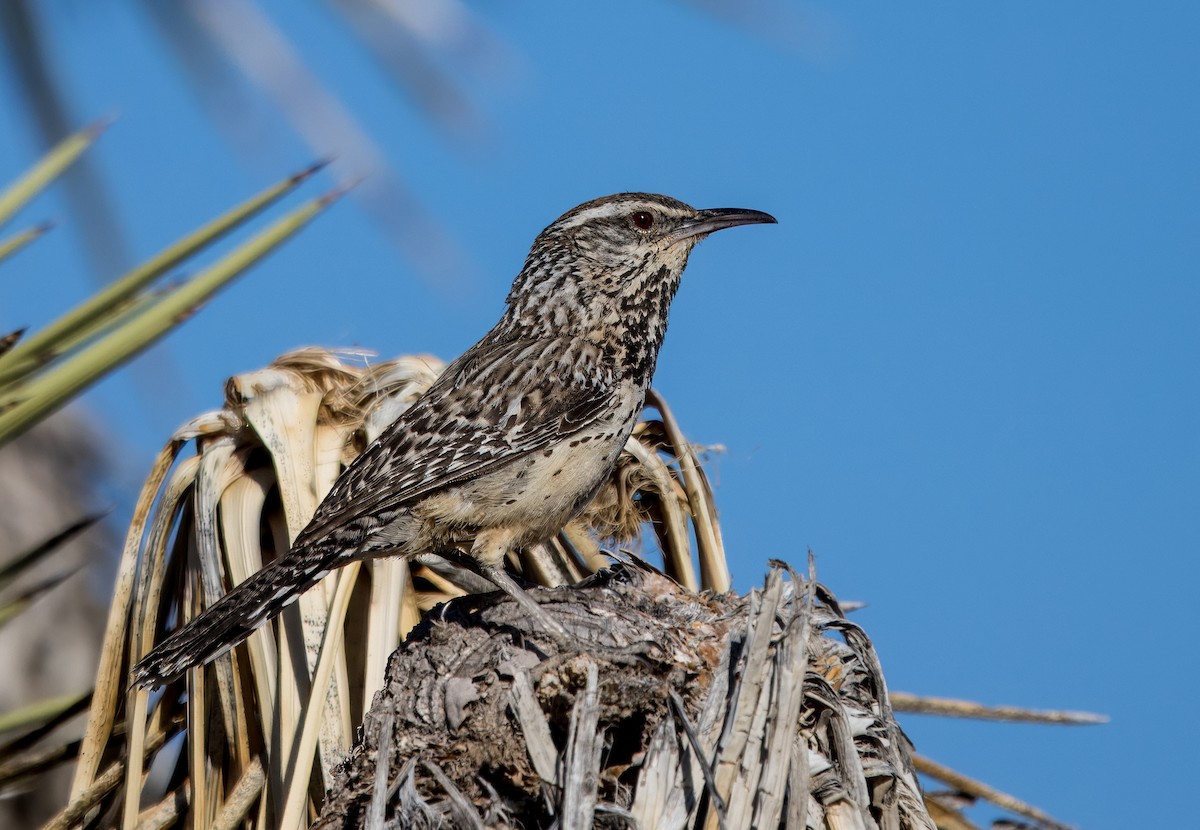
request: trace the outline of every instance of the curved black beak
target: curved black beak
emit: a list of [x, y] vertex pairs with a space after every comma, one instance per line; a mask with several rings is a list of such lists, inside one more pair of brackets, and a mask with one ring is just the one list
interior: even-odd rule
[[695, 218], [687, 221], [672, 233], [672, 241], [678, 241], [693, 237], [706, 235], [718, 230], [747, 224], [768, 223], [778, 223], [774, 217], [764, 212], [749, 209], [731, 208], [699, 210]]

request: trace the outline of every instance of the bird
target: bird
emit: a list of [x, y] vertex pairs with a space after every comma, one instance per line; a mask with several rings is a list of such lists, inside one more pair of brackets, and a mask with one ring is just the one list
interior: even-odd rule
[[471, 564], [559, 638], [565, 634], [502, 567], [508, 552], [548, 540], [587, 506], [612, 471], [641, 413], [666, 330], [669, 310], [693, 247], [712, 232], [740, 225], [777, 222], [769, 213], [739, 208], [697, 209], [666, 195], [621, 193], [585, 202], [562, 215], [537, 236], [507, 296], [504, 313], [493, 328], [455, 361], [342, 472], [290, 549], [164, 639], [130, 670], [135, 687], [158, 687], [229, 651], [334, 569], [355, 561], [382, 556], [418, 557], [451, 552]]

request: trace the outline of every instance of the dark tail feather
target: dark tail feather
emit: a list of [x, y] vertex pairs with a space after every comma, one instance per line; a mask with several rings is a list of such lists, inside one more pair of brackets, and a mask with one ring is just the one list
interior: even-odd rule
[[132, 669], [133, 685], [148, 688], [160, 686], [183, 674], [189, 668], [208, 663], [247, 639], [256, 629], [272, 618], [328, 573], [337, 557], [308, 555], [289, 555], [256, 573], [182, 628], [169, 635]]

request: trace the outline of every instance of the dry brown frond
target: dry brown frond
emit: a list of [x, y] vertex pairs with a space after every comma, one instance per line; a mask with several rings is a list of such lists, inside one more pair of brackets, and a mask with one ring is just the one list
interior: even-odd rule
[[[366, 827], [368, 816], [394, 821], [400, 827], [433, 826], [428, 817], [441, 817], [454, 827], [546, 827], [558, 817], [562, 827], [621, 826], [652, 828], [932, 828], [909, 758], [909, 745], [894, 720], [871, 642], [812, 584], [773, 568], [763, 589], [744, 597], [706, 593], [698, 597], [644, 564], [618, 565], [573, 589], [542, 592], [543, 607], [587, 645], [576, 654], [544, 646], [514, 603], [499, 597], [460, 600], [415, 633], [390, 661], [387, 684], [367, 717], [364, 738], [335, 776], [333, 799], [315, 826], [322, 828]], [[511, 629], [520, 630], [538, 646], [514, 647]]]
[[[326, 349], [308, 348], [289, 353], [263, 369], [234, 377], [227, 383], [224, 408], [191, 421], [172, 437], [143, 488], [126, 544], [89, 723], [72, 791], [77, 800], [93, 792], [106, 758], [128, 757], [123, 789], [108, 791], [95, 808], [113, 812], [126, 827], [138, 821], [143, 804], [159, 804], [157, 816], [173, 816], [174, 794], [188, 794], [191, 814], [211, 819], [238, 811], [250, 780], [261, 791], [255, 826], [300, 826], [320, 802], [334, 764], [349, 749], [374, 691], [382, 685], [387, 658], [426, 610], [440, 602], [491, 586], [448, 564], [417, 564], [389, 558], [342, 570], [308, 593], [277, 621], [254, 634], [244, 646], [156, 696], [126, 689], [126, 670], [162, 636], [287, 549], [343, 468], [436, 379], [443, 363], [421, 355], [369, 364]], [[720, 539], [711, 510], [702, 529], [692, 521], [694, 507], [713, 502], [693, 452], [662, 402], [657, 419], [641, 423], [620, 465], [591, 510], [548, 543], [525, 551], [510, 565], [530, 581], [546, 585], [573, 583], [613, 561], [600, 547], [615, 540], [631, 541], [647, 526], [664, 554], [663, 570], [691, 590], [728, 588], [724, 568], [702, 564], [698, 580], [689, 538]], [[152, 748], [155, 728], [183, 737], [184, 745], [170, 757]], [[182, 711], [179, 722], [163, 713]], [[192, 444], [196, 455], [181, 455]]]
[[[315, 347], [287, 354], [267, 368], [230, 379], [223, 408], [186, 423], [163, 449], [140, 495], [123, 554], [71, 800], [51, 826], [84, 827], [300, 828], [319, 816], [328, 786], [335, 787], [321, 825], [431, 827], [561, 826], [863, 828], [970, 828], [959, 804], [947, 794], [924, 803], [915, 775], [918, 768], [1048, 827], [1060, 826], [1026, 805], [927, 761], [915, 767], [869, 640], [822, 587], [774, 568], [764, 589], [742, 598], [727, 594], [729, 579], [712, 492], [693, 448], [661, 398], [651, 397], [652, 416], [638, 424], [613, 474], [592, 504], [554, 539], [515, 555], [508, 565], [530, 581], [552, 588], [547, 607], [580, 636], [580, 653], [556, 655], [489, 584], [447, 562], [384, 559], [351, 565], [332, 575], [233, 652], [153, 695], [126, 687], [128, 667], [162, 637], [289, 547], [343, 468], [434, 381], [443, 365], [432, 357], [409, 357], [367, 365]], [[661, 553], [662, 571], [604, 548], [625, 543]], [[416, 629], [427, 609], [454, 599]]]

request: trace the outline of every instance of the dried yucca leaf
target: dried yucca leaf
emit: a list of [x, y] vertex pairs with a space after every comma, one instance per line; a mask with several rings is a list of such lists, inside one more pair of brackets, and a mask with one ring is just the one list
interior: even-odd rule
[[[363, 366], [334, 351], [310, 348], [288, 353], [265, 369], [236, 376], [226, 386], [226, 407], [192, 422], [171, 439], [143, 491], [120, 571], [118, 608], [110, 620], [98, 691], [74, 786], [76, 796], [93, 791], [101, 757], [115, 752], [129, 755], [124, 793], [111, 792], [102, 800], [134, 824], [149, 791], [142, 771], [154, 765], [148, 728], [163, 707], [180, 710], [185, 743], [174, 764], [173, 786], [191, 794], [190, 814], [213, 817], [226, 810], [231, 781], [242, 799], [250, 787], [260, 787], [259, 818], [301, 827], [328, 783], [333, 764], [348, 750], [395, 647], [430, 607], [464, 593], [493, 590], [489, 583], [444, 561], [377, 560], [336, 572], [232, 653], [154, 697], [139, 689], [124, 693], [122, 672], [157, 640], [287, 549], [343, 468], [434, 381], [443, 367], [434, 357], [409, 357]], [[658, 418], [640, 423], [616, 472], [588, 511], [550, 542], [521, 552], [510, 564], [529, 581], [551, 586], [576, 581], [612, 562], [601, 546], [614, 540], [631, 541], [652, 527], [644, 543], [664, 551], [664, 570], [691, 590], [727, 587], [698, 583], [690, 538], [719, 539], [713, 511], [699, 528], [689, 518], [698, 497], [711, 505], [711, 493], [668, 410], [660, 405]], [[701, 566], [701, 573], [723, 573], [723, 567]], [[179, 457], [189, 443], [197, 455]], [[123, 718], [123, 735], [113, 728]]]
[[[581, 588], [552, 594], [579, 633], [582, 653], [557, 659], [502, 598], [467, 598], [445, 607], [398, 651], [397, 646], [433, 605], [494, 587], [439, 557], [375, 560], [343, 568], [229, 654], [155, 694], [125, 688], [125, 672], [159, 639], [286, 550], [342, 469], [435, 380], [443, 365], [432, 357], [410, 357], [364, 366], [336, 352], [310, 347], [228, 382], [224, 408], [190, 422], [168, 442], [141, 494], [126, 547], [72, 800], [54, 826], [71, 827], [93, 818], [102, 827], [186, 820], [194, 827], [303, 827], [316, 817], [331, 784], [342, 794], [321, 822], [349, 827], [366, 815], [404, 825], [502, 826], [524, 808], [550, 810], [521, 820], [583, 827], [600, 814], [650, 827], [922, 828], [971, 826], [949, 798], [924, 805], [911, 758], [869, 640], [819, 585], [773, 570], [764, 589], [743, 599], [727, 594], [729, 581], [710, 483], [666, 405], [657, 396], [595, 501], [554, 539], [514, 555], [508, 564], [528, 580], [548, 587], [583, 581]], [[604, 549], [615, 543], [662, 554], [662, 574], [633, 558], [606, 575], [585, 578], [615, 561]], [[468, 733], [485, 702], [480, 677], [509, 684], [480, 736]], [[922, 761], [923, 768], [987, 799], [989, 790]], [[1054, 827], [1044, 814], [997, 793], [1005, 808]], [[497, 737], [513, 727], [522, 739], [511, 747]], [[396, 763], [373, 766], [372, 753], [396, 756]], [[356, 730], [372, 710], [365, 744]], [[620, 730], [612, 722], [613, 706], [625, 712]], [[336, 765], [354, 747], [351, 767]]]
[[[643, 563], [619, 564], [569, 592], [541, 592], [543, 607], [585, 644], [578, 653], [559, 653], [507, 597], [495, 596], [456, 603], [437, 621], [420, 629], [392, 658], [386, 686], [366, 720], [363, 739], [337, 774], [335, 794], [315, 826], [322, 829], [383, 826], [378, 819], [400, 826], [512, 827], [601, 825], [652, 828], [785, 828], [933, 830], [911, 765], [907, 741], [895, 721], [871, 643], [839, 610], [827, 591], [776, 566], [762, 589], [742, 598], [729, 594], [692, 594]], [[514, 629], [525, 636], [516, 640], [495, 632]]]

